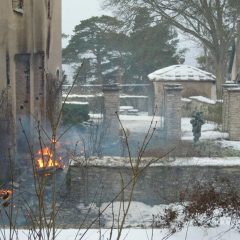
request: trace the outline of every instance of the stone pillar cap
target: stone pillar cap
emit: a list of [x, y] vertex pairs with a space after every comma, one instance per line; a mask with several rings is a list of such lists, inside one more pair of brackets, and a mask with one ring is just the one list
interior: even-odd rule
[[118, 83], [114, 83], [112, 84], [106, 84], [102, 85], [102, 90], [105, 91], [119, 91], [121, 89], [119, 84]]
[[238, 88], [228, 88], [227, 91], [236, 92], [240, 92], [240, 87], [236, 87]]
[[237, 85], [234, 81], [226, 81], [222, 86], [225, 88], [231, 87], [235, 88], [233, 87], [238, 87], [238, 83]]

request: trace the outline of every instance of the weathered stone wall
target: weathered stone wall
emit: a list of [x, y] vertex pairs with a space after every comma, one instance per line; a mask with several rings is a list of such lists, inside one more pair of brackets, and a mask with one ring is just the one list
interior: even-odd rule
[[150, 100], [148, 96], [133, 96], [129, 95], [127, 96], [123, 95], [121, 96], [120, 94], [120, 105], [123, 106], [132, 106], [140, 111], [144, 112], [148, 112], [149, 110], [149, 100]]
[[[0, 52], [1, 56], [0, 65], [0, 91], [7, 88], [9, 91], [9, 98], [11, 103], [13, 119], [17, 125], [19, 114], [21, 118], [30, 119], [30, 122], [35, 122], [35, 116], [38, 120], [41, 112], [41, 120], [45, 122], [46, 90], [46, 83], [45, 74], [49, 73], [55, 76], [61, 71], [61, 1], [57, 0], [45, 1], [23, 1], [22, 7], [19, 0], [2, 0], [0, 11]], [[28, 123], [27, 128], [31, 127]]]
[[214, 101], [209, 99], [209, 102], [200, 101], [200, 100], [192, 98], [188, 98], [186, 99], [182, 99], [182, 117], [191, 117], [193, 112], [196, 111], [197, 111], [203, 112], [204, 119], [206, 120], [215, 122], [221, 124], [222, 122], [222, 105], [223, 105], [221, 101]]
[[[216, 97], [216, 86], [214, 82], [210, 81], [201, 81], [203, 82], [197, 81], [170, 81], [177, 84], [181, 84], [183, 88], [182, 93], [182, 97], [199, 96], [203, 96], [211, 99], [215, 99]], [[164, 91], [164, 84], [167, 84], [171, 82], [163, 82], [157, 81], [159, 82], [154, 82], [155, 100], [155, 106], [157, 106], [158, 112], [157, 110], [157, 115], [162, 115], [163, 113], [163, 105], [164, 99], [163, 101]]]
[[[179, 195], [181, 191], [186, 191], [186, 186], [192, 188], [197, 181], [204, 181], [204, 182], [216, 180], [216, 178], [220, 176], [225, 177], [238, 186], [240, 182], [239, 172], [236, 170], [236, 167], [200, 167], [196, 166], [170, 167], [166, 166], [158, 167], [153, 166], [148, 168], [139, 176], [133, 197], [133, 201], [143, 202], [149, 205], [153, 205], [171, 203], [179, 201]], [[92, 202], [99, 204], [99, 202], [110, 202], [113, 198], [117, 196], [122, 189], [122, 180], [126, 185], [131, 177], [131, 169], [126, 167], [76, 167], [70, 166], [69, 171], [69, 184], [68, 186], [69, 192], [67, 204], [73, 203], [74, 208], [76, 208], [76, 204], [80, 202], [84, 203], [88, 205]], [[128, 188], [123, 192], [126, 200], [130, 193], [130, 189]], [[124, 195], [120, 195], [117, 201], [121, 201], [123, 196]]]
[[[69, 95], [68, 101], [72, 101], [87, 102], [89, 103], [89, 110], [95, 113], [101, 113], [103, 109], [103, 96], [102, 94], [90, 95], [76, 95], [73, 94]], [[140, 111], [144, 112], [148, 112], [149, 103], [149, 99], [148, 96], [138, 96], [124, 95], [120, 95], [120, 106], [132, 106]], [[64, 94], [63, 97], [63, 101], [65, 97], [65, 95]]]
[[[214, 97], [213, 89], [215, 88], [215, 83], [211, 81], [173, 81], [174, 84], [181, 84], [183, 88], [182, 92], [182, 96], [184, 97], [195, 96], [203, 96], [214, 99], [215, 95]], [[155, 82], [158, 87], [158, 91], [162, 89], [163, 91], [163, 85], [165, 84], [172, 83], [170, 82]]]
[[[153, 114], [153, 89], [152, 85], [148, 84], [139, 84], [139, 86], [136, 84], [125, 84], [121, 85], [120, 98], [120, 106], [132, 106], [140, 111], [145, 112], [149, 112], [149, 116]], [[89, 103], [90, 111], [97, 112], [101, 112], [103, 99], [101, 99], [103, 94], [102, 91], [102, 85], [90, 85], [77, 85], [73, 87], [70, 95], [69, 96], [68, 101], [76, 101], [87, 102]], [[63, 98], [70, 89], [72, 85], [64, 85], [63, 88], [64, 95]]]
[[180, 140], [181, 138], [181, 93], [182, 89], [181, 85], [177, 84], [167, 84], [165, 85], [164, 86], [164, 128], [166, 139], [173, 140]]
[[239, 118], [240, 108], [240, 88], [232, 88], [228, 89], [228, 118], [229, 116], [228, 122], [229, 136], [230, 140], [237, 141], [239, 141], [240, 139], [240, 122]]

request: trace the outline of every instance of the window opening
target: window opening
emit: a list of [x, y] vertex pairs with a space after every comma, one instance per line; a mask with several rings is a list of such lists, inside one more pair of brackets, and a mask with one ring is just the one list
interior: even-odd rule
[[10, 86], [10, 65], [9, 54], [6, 54], [6, 76], [7, 86]]
[[23, 13], [24, 4], [24, 0], [12, 0], [12, 4], [13, 8], [14, 11], [19, 13]]

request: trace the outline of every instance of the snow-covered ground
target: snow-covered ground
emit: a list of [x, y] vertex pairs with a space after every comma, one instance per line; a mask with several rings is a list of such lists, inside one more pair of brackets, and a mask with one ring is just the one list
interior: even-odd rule
[[[168, 229], [151, 229], [152, 218], [155, 214], [162, 213], [166, 205], [162, 205], [150, 206], [140, 202], [132, 202], [124, 227], [130, 227], [123, 230], [120, 240], [161, 240], [165, 239], [174, 240], [240, 240], [240, 234], [237, 228], [231, 228], [230, 219], [224, 218], [221, 221], [219, 226], [206, 228], [204, 227], [197, 227], [190, 225], [186, 225], [182, 230], [177, 232], [170, 236]], [[57, 229], [58, 234], [56, 239], [63, 240], [73, 240], [77, 239], [88, 240], [105, 240], [116, 239], [119, 230], [115, 228], [112, 233], [110, 228], [113, 224], [113, 215], [116, 223], [120, 207], [122, 203], [118, 202], [114, 202], [113, 206], [111, 205], [107, 208], [102, 217], [104, 221], [105, 229], [82, 229], [79, 231], [75, 229]], [[240, 166], [240, 157], [212, 158], [203, 158], [193, 157], [191, 158], [185, 158], [169, 159], [165, 161], [155, 162], [153, 166], [169, 165], [170, 166], [189, 166], [193, 165], [202, 166]], [[152, 121], [152, 128], [157, 122], [157, 127], [160, 127], [161, 118], [143, 115], [138, 116], [120, 115], [123, 126], [133, 132], [147, 133]], [[202, 126], [202, 134], [201, 141], [208, 139], [220, 143], [222, 147], [232, 147], [233, 149], [240, 150], [240, 141], [227, 141], [228, 134], [218, 131], [218, 125], [212, 122], [208, 122]], [[128, 164], [116, 157], [105, 157], [101, 159], [94, 158], [88, 163], [95, 165], [118, 166]], [[190, 123], [190, 118], [182, 118], [181, 126], [182, 130], [182, 139], [192, 141], [192, 127]], [[11, 239], [30, 240], [28, 230], [19, 230], [16, 237]], [[88, 210], [89, 206], [79, 205], [76, 207], [81, 210], [84, 215]], [[4, 231], [0, 230], [0, 239], [9, 239], [7, 229], [5, 238], [3, 237]], [[95, 205], [91, 205], [92, 210], [98, 213], [99, 208]], [[91, 115], [92, 119], [101, 118], [101, 115]], [[100, 209], [104, 209], [109, 203], [102, 203]], [[143, 165], [147, 163], [150, 159], [143, 159]]]
[[[224, 217], [220, 219], [220, 224], [216, 227], [196, 227], [186, 222], [182, 230], [177, 229], [176, 233], [171, 234], [169, 229], [162, 229], [152, 228], [153, 219], [157, 214], [162, 215], [164, 214], [164, 210], [169, 208], [176, 210], [181, 213], [182, 206], [176, 204], [149, 206], [140, 202], [131, 202], [129, 210], [121, 236], [120, 240], [162, 240], [164, 239], [175, 240], [237, 240], [240, 238], [240, 234], [237, 229], [232, 227], [230, 218]], [[100, 208], [94, 205], [89, 206], [79, 205], [76, 207], [84, 214], [88, 212], [90, 207], [92, 212], [99, 212], [106, 208], [99, 221], [104, 221], [105, 227], [104, 229], [57, 229], [57, 235], [56, 240], [76, 240], [80, 239], [85, 240], [115, 240], [118, 233], [118, 227], [121, 221], [123, 214], [123, 206], [126, 210], [127, 203], [118, 202], [114, 202], [113, 205], [108, 203], [103, 203]], [[30, 232], [27, 230], [19, 230], [14, 234], [18, 235], [18, 238], [11, 238], [15, 240], [19, 239], [24, 240], [35, 239], [33, 238], [29, 238]], [[8, 239], [9, 231], [3, 229], [0, 233], [0, 239]], [[181, 220], [183, 215], [180, 213], [178, 219]], [[111, 234], [111, 230], [114, 222], [114, 228]], [[6, 238], [1, 237], [5, 233]], [[110, 237], [112, 233], [112, 237]]]
[[[171, 235], [167, 229], [135, 228], [127, 228], [123, 229], [120, 240], [162, 240], [166, 239], [173, 240], [239, 240], [240, 234], [238, 230], [231, 227], [227, 218], [222, 224], [217, 227], [211, 228], [198, 227], [190, 226], [185, 226], [182, 230], [175, 233]], [[106, 229], [83, 229], [79, 230], [75, 229], [57, 229], [57, 235], [56, 240], [106, 240], [117, 240], [118, 229], [113, 229], [113, 230], [105, 228]], [[19, 239], [23, 240], [36, 239], [34, 238], [29, 238], [30, 234], [28, 230], [18, 230], [17, 235], [19, 236], [11, 238], [11, 239], [15, 240]], [[6, 238], [0, 237], [2, 239], [9, 239], [9, 232], [5, 229]], [[142, 208], [144, 206], [138, 206]], [[139, 217], [142, 218], [142, 216]]]
[[240, 150], [240, 141], [230, 141], [222, 139], [221, 141], [217, 141], [221, 144], [221, 147], [229, 147], [236, 150]]
[[[139, 133], [146, 134], [148, 131], [150, 126], [152, 128], [156, 126], [156, 128], [160, 128], [163, 123], [163, 119], [157, 116], [147, 116], [146, 113], [142, 113], [142, 115], [135, 116], [129, 115], [119, 115], [124, 128], [130, 129], [130, 133]], [[202, 127], [202, 129], [200, 141], [207, 140], [216, 140], [216, 142], [220, 143], [222, 147], [230, 147], [236, 150], [240, 150], [240, 141], [229, 141], [227, 140], [229, 136], [228, 133], [222, 132], [219, 130], [219, 126], [213, 122], [206, 122]], [[181, 122], [182, 140], [193, 141], [192, 126], [190, 122], [191, 118], [182, 118]], [[90, 114], [92, 119], [98, 119], [102, 117], [100, 114]]]
[[[166, 166], [170, 166], [174, 167], [179, 166], [190, 166], [213, 167], [220, 166], [227, 167], [240, 166], [240, 157], [223, 157], [225, 158], [217, 157], [195, 157], [181, 158], [176, 158], [160, 159], [146, 158], [142, 158], [139, 166], [142, 167], [149, 165], [149, 167]], [[101, 158], [97, 157], [90, 157], [86, 163], [84, 157], [75, 158], [74, 160], [70, 158], [70, 165], [74, 165], [81, 162], [81, 165], [93, 166], [122, 167], [130, 167], [131, 165], [128, 158], [117, 157], [105, 156]], [[133, 164], [136, 159], [132, 158]]]
[[[217, 227], [211, 227], [207, 228], [203, 227], [195, 227], [191, 225], [186, 224], [182, 230], [175, 233], [171, 235], [168, 229], [155, 229], [143, 227], [139, 228], [139, 227], [124, 228], [121, 235], [121, 240], [162, 240], [166, 239], [173, 240], [240, 240], [240, 233], [236, 228], [232, 228], [230, 224], [230, 219], [223, 218], [219, 226]], [[112, 227], [112, 217], [114, 212], [116, 218], [117, 217], [120, 203], [116, 203], [116, 206], [112, 208], [110, 207], [108, 211], [104, 215], [107, 222], [106, 228], [102, 229], [57, 229], [57, 235], [56, 240], [111, 240], [109, 239], [116, 240], [117, 238], [118, 230], [116, 227], [111, 233], [111, 229], [107, 228], [107, 226]], [[157, 211], [161, 212], [163, 210], [163, 206], [156, 206], [150, 207], [143, 204], [142, 203], [132, 202], [132, 207], [130, 208], [129, 215], [126, 221], [126, 224], [147, 223], [151, 224], [152, 219], [152, 215], [149, 213], [156, 214]], [[15, 240], [19, 239], [21, 240], [38, 239], [32, 237], [32, 231], [24, 230], [14, 230], [14, 236], [11, 240]], [[9, 232], [6, 228], [6, 230], [1, 230], [0, 239], [6, 240], [10, 239], [9, 236]], [[5, 239], [3, 236], [5, 233]]]
[[[222, 225], [217, 228], [206, 228], [208, 229], [203, 228], [191, 227], [185, 228], [180, 232], [175, 233], [171, 236], [167, 237], [169, 234], [167, 230], [163, 230], [155, 229], [154, 230], [148, 229], [123, 229], [121, 240], [162, 240], [166, 239], [171, 240], [227, 240], [239, 240], [240, 235], [238, 231], [230, 228], [228, 225]], [[77, 239], [88, 240], [110, 240], [110, 234], [111, 230], [107, 229], [102, 229], [100, 230], [96, 229], [92, 229], [87, 231], [87, 233], [82, 239], [81, 236], [84, 232], [84, 230], [81, 230]], [[74, 239], [75, 236], [78, 231], [69, 229], [69, 230], [61, 230], [58, 239], [70, 240]], [[113, 232], [111, 239], [115, 240], [117, 236], [118, 231], [116, 228]]]
[[[143, 114], [143, 115], [134, 116], [130, 115], [119, 115], [124, 128], [126, 128], [130, 130], [130, 132], [136, 133], [141, 133], [145, 134], [148, 132], [150, 125], [152, 129], [154, 127], [160, 128], [163, 123], [163, 119], [157, 116], [148, 116]], [[212, 122], [206, 122], [202, 127], [202, 132], [200, 140], [228, 139], [228, 133], [224, 133], [218, 130], [218, 126], [216, 123]], [[181, 124], [182, 136], [182, 140], [186, 140], [193, 141], [192, 126], [190, 122], [191, 118], [182, 118]], [[92, 119], [101, 118], [101, 114], [90, 114], [90, 115]]]

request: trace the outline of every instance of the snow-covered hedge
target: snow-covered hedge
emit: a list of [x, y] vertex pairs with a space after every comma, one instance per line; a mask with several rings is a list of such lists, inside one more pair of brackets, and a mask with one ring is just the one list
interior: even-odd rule
[[66, 102], [63, 106], [63, 114], [62, 118], [64, 126], [65, 125], [69, 125], [81, 123], [81, 122], [86, 121], [89, 119], [89, 106], [87, 102]]

